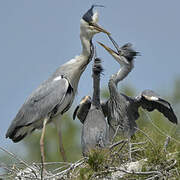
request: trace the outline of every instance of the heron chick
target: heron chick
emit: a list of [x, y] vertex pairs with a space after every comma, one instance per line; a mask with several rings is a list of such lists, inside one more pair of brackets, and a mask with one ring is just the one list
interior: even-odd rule
[[119, 93], [117, 85], [121, 81], [130, 73], [134, 66], [134, 59], [139, 53], [133, 50], [132, 44], [128, 43], [121, 47], [119, 47], [112, 37], [108, 36], [114, 45], [117, 51], [115, 51], [110, 48], [99, 42], [100, 45], [105, 48], [121, 66], [118, 72], [114, 74], [110, 77], [108, 85], [109, 89], [110, 97], [107, 102], [103, 104], [104, 108], [108, 110], [107, 117], [109, 125], [109, 129], [110, 139], [112, 139], [117, 131], [121, 134], [129, 137], [135, 134], [137, 125], [135, 121], [139, 117], [138, 108], [141, 107], [148, 111], [152, 111], [156, 109], [162, 113], [173, 123], [177, 123], [177, 118], [169, 102], [163, 99], [159, 96], [152, 90], [146, 90], [141, 93], [141, 95], [134, 98], [128, 96], [122, 93]]
[[83, 155], [86, 156], [90, 150], [99, 147], [101, 148], [106, 147], [109, 142], [108, 127], [106, 120], [101, 107], [100, 100], [100, 75], [103, 69], [101, 65], [101, 61], [99, 58], [95, 58], [92, 71], [93, 71], [93, 96], [92, 101], [90, 97], [91, 96], [86, 96], [81, 100], [80, 104], [76, 109], [74, 113], [74, 120], [76, 116], [76, 113], [78, 117], [83, 124], [81, 139], [82, 149]]
[[93, 11], [94, 6], [93, 6], [85, 13], [80, 21], [80, 36], [82, 47], [82, 51], [80, 55], [70, 60], [66, 63], [61, 66], [45, 81], [34, 91], [32, 93], [27, 99], [18, 112], [16, 116], [10, 125], [8, 129], [6, 134], [6, 138], [10, 138], [14, 142], [18, 142], [31, 133], [36, 129], [42, 129], [42, 133], [40, 142], [42, 162], [44, 162], [44, 138], [45, 128], [47, 123], [54, 122], [58, 132], [60, 140], [60, 150], [62, 154], [65, 161], [66, 159], [62, 145], [60, 126], [60, 120], [62, 115], [69, 110], [74, 100], [75, 95], [77, 91], [79, 80], [82, 74], [85, 70], [87, 66], [92, 59], [93, 53], [93, 48], [92, 39], [94, 35], [101, 32], [108, 34], [110, 33], [98, 25], [98, 13]]

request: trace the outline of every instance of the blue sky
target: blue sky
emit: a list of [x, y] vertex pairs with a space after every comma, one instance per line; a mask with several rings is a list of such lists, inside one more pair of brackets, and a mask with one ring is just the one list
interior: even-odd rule
[[[147, 88], [156, 90], [159, 94], [167, 94], [172, 92], [171, 88], [174, 82], [174, 79], [180, 76], [180, 62], [179, 58], [180, 46], [180, 20], [179, 22], [180, 13], [179, 9], [180, 5], [180, 0], [175, 0], [171, 1], [165, 0], [155, 0], [147, 1], [141, 0], [135, 1], [129, 0], [107, 1], [103, 0], [99, 1], [69, 0], [29, 0], [5, 0], [0, 2], [0, 80], [1, 84], [0, 97], [0, 112], [1, 116], [0, 137], [0, 145], [5, 147], [14, 144], [9, 140], [5, 139], [5, 133], [12, 120], [27, 97], [40, 83], [48, 78], [55, 70], [55, 69], [81, 52], [81, 46], [79, 36], [80, 17], [89, 9], [92, 4], [100, 4], [105, 5], [105, 8], [96, 8], [99, 13], [99, 23], [106, 29], [111, 32], [115, 40], [121, 45], [128, 42], [132, 43], [137, 51], [141, 51], [141, 56], [136, 59], [135, 67], [128, 77], [121, 84], [132, 84], [139, 92]], [[110, 75], [118, 70], [119, 66], [114, 59], [95, 42], [100, 41], [109, 46], [112, 46], [107, 37], [103, 34], [97, 34], [93, 41], [97, 48], [98, 55], [102, 58], [105, 71], [102, 77], [101, 87], [107, 87], [108, 79]], [[92, 94], [91, 62], [80, 80], [77, 96], [73, 105], [75, 106], [84, 95]]]

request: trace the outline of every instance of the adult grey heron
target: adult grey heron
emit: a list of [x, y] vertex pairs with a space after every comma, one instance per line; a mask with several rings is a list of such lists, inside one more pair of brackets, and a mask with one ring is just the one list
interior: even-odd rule
[[[101, 61], [98, 57], [94, 59], [94, 64], [92, 69], [93, 73], [93, 93], [92, 102], [90, 96], [85, 96], [80, 103], [80, 104], [76, 109], [73, 115], [73, 119], [75, 119], [76, 115], [76, 114], [81, 116], [79, 118], [83, 124], [81, 139], [82, 149], [83, 155], [86, 156], [90, 150], [91, 150], [97, 147], [103, 148], [104, 147], [109, 143], [108, 126], [100, 104], [100, 75], [102, 71]], [[80, 105], [83, 104], [83, 106]]]
[[[75, 96], [77, 90], [78, 84], [80, 77], [84, 71], [91, 60], [93, 55], [93, 48], [92, 39], [94, 35], [100, 32], [108, 34], [110, 33], [98, 25], [98, 12], [93, 13], [93, 8], [95, 7], [94, 5], [85, 13], [80, 21], [80, 37], [82, 45], [82, 51], [80, 55], [69, 61], [61, 66], [44, 82], [30, 95], [22, 106], [8, 129], [6, 134], [6, 138], [10, 138], [14, 142], [18, 142], [31, 133], [36, 129], [42, 129], [42, 133], [40, 141], [42, 164], [44, 163], [44, 138], [45, 128], [47, 123], [54, 122], [58, 132], [60, 138], [61, 136], [60, 129], [60, 121], [61, 117], [71, 106]], [[61, 144], [61, 137], [60, 141]]]
[[128, 43], [121, 47], [118, 46], [111, 36], [108, 36], [114, 45], [117, 51], [115, 51], [110, 48], [99, 42], [100, 45], [106, 49], [121, 66], [118, 72], [110, 77], [108, 85], [109, 89], [110, 97], [106, 103], [102, 104], [105, 113], [106, 113], [108, 121], [110, 128], [110, 136], [112, 139], [118, 127], [119, 131], [120, 132], [129, 137], [134, 134], [137, 126], [135, 120], [137, 120], [139, 116], [138, 109], [140, 106], [148, 111], [152, 111], [156, 109], [160, 112], [172, 122], [177, 124], [177, 118], [169, 102], [163, 99], [152, 90], [147, 90], [143, 91], [140, 95], [134, 98], [118, 92], [118, 88], [117, 87], [118, 83], [124, 79], [134, 67], [134, 59], [138, 54], [138, 52], [134, 51], [132, 47], [132, 44]]

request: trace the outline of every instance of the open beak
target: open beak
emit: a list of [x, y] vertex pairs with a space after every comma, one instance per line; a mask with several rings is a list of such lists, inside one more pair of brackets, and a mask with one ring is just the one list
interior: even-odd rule
[[120, 49], [118, 45], [115, 41], [110, 35], [110, 33], [108, 36], [111, 41], [118, 52], [119, 52]]
[[110, 36], [110, 32], [107, 31], [103, 28], [97, 24], [95, 23], [91, 23], [90, 25], [94, 27], [94, 30], [95, 28], [98, 32], [102, 32], [105, 33], [109, 36]]
[[115, 59], [118, 55], [119, 57], [119, 54], [113, 50], [102, 43], [101, 42], [97, 42], [104, 48], [106, 49], [104, 50], [107, 50]]
[[103, 43], [99, 42], [98, 43], [103, 47], [115, 58], [118, 56], [120, 56], [120, 49], [118, 45], [115, 41], [110, 35], [109, 33], [108, 35], [109, 39], [110, 39], [117, 51], [118, 52], [116, 52], [110, 48], [104, 45]]

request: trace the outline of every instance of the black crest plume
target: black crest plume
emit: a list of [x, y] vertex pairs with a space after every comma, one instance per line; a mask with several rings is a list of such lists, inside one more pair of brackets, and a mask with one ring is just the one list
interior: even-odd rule
[[94, 7], [105, 7], [101, 5], [92, 5], [90, 9], [83, 15], [82, 19], [89, 23], [90, 22], [92, 22], [93, 10]]

